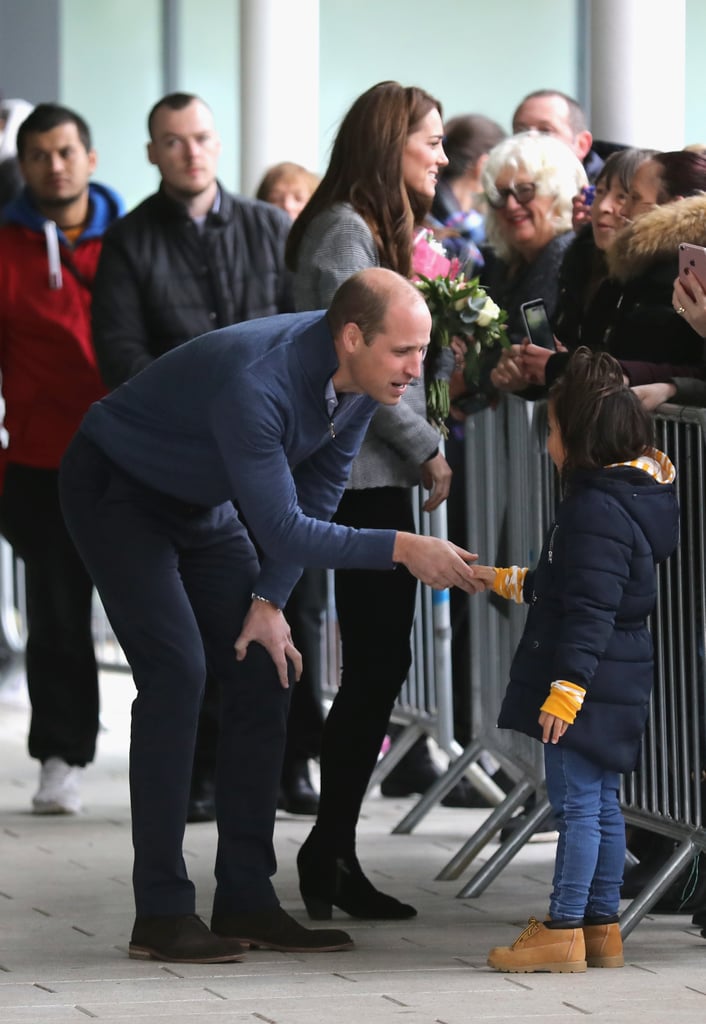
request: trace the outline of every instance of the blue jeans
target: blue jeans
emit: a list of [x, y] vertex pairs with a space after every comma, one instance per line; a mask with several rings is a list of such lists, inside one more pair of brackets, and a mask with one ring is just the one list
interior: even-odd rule
[[620, 775], [616, 772], [606, 770], [576, 751], [566, 748], [560, 739], [558, 744], [547, 743], [544, 747], [545, 770], [548, 796], [558, 821], [559, 836], [549, 913], [553, 921], [612, 916], [617, 913], [626, 851], [625, 825], [618, 799]]

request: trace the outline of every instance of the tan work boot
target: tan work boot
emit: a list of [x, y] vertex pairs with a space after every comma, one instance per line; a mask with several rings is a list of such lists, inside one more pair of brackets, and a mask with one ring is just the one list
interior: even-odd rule
[[584, 925], [583, 929], [585, 944], [587, 966], [592, 967], [615, 968], [624, 966], [623, 946], [620, 927], [617, 922], [606, 924]]
[[549, 928], [532, 916], [526, 928], [510, 947], [496, 947], [490, 951], [487, 962], [490, 967], [500, 971], [514, 973], [549, 972], [585, 972], [587, 968], [585, 946], [582, 927], [563, 929]]

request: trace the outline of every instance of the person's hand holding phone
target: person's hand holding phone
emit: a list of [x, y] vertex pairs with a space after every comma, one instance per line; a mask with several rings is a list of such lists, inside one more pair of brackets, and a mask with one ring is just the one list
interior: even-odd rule
[[512, 345], [510, 349], [503, 350], [498, 362], [491, 372], [490, 378], [493, 386], [502, 391], [515, 393], [526, 389], [528, 384], [523, 375], [519, 365], [519, 358], [521, 349], [520, 345]]
[[546, 385], [546, 364], [554, 353], [550, 350], [533, 344], [529, 339], [524, 339], [522, 343], [518, 363], [525, 379], [528, 383], [542, 385]]
[[696, 333], [706, 339], [706, 289], [697, 276], [692, 273], [689, 280], [689, 291], [685, 286], [680, 276], [675, 279], [672, 301], [675, 311], [685, 319]]
[[572, 226], [574, 231], [577, 231], [586, 224], [590, 223], [591, 219], [591, 208], [595, 195], [595, 186], [588, 185], [583, 188], [579, 194], [572, 199]]

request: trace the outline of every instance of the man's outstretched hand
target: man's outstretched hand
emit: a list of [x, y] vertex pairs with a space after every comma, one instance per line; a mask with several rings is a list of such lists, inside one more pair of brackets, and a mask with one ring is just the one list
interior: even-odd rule
[[486, 589], [487, 585], [483, 579], [475, 576], [471, 563], [479, 557], [448, 541], [437, 538], [398, 532], [393, 553], [393, 560], [405, 565], [410, 572], [424, 583], [436, 589], [458, 587], [472, 594]]

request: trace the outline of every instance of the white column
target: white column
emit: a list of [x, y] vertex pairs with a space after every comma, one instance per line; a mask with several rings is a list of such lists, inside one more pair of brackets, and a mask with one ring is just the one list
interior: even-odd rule
[[686, 19], [685, 0], [589, 0], [591, 91], [591, 130], [597, 139], [637, 146], [669, 150], [680, 149], [684, 144], [685, 118], [685, 45]]
[[240, 26], [241, 100], [241, 174], [240, 191], [251, 195], [264, 171], [274, 163], [284, 160], [297, 162], [314, 171], [318, 170], [319, 78], [319, 0], [241, 0]]

